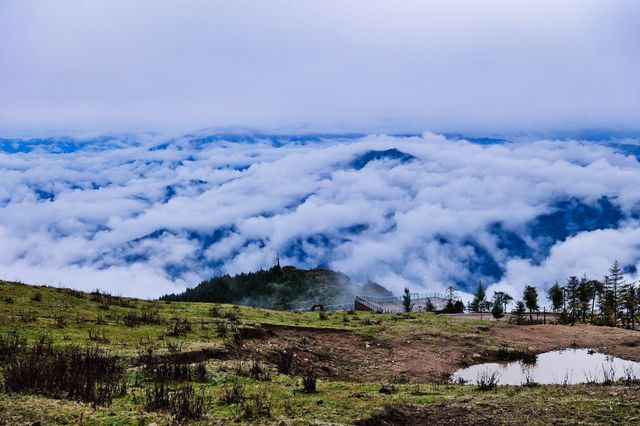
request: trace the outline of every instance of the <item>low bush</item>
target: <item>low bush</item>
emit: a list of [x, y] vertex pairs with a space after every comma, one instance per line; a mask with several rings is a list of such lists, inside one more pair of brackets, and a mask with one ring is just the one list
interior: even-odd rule
[[271, 372], [267, 366], [256, 359], [251, 361], [248, 367], [242, 362], [238, 363], [235, 373], [238, 376], [242, 376], [251, 378], [257, 381], [271, 381], [272, 379]]
[[16, 330], [14, 330], [6, 334], [0, 335], [0, 363], [3, 363], [12, 360], [15, 356], [23, 351], [26, 347], [26, 338], [21, 337]]
[[241, 403], [245, 400], [245, 390], [244, 386], [240, 381], [236, 379], [231, 382], [224, 383], [221, 395], [219, 400], [221, 404], [226, 405]]
[[28, 323], [35, 322], [37, 319], [34, 313], [33, 312], [23, 311], [21, 309], [18, 313], [18, 317], [21, 322]]
[[236, 329], [224, 339], [224, 345], [226, 349], [232, 352], [238, 352], [242, 347], [244, 343], [244, 339], [241, 332], [237, 329]]
[[184, 319], [176, 318], [169, 324], [167, 332], [167, 336], [185, 336], [187, 333], [192, 331], [192, 326], [189, 320], [185, 318]]
[[496, 371], [490, 372], [488, 370], [484, 370], [478, 374], [477, 378], [477, 382], [478, 390], [483, 391], [489, 391], [497, 388], [500, 374]]
[[110, 343], [110, 341], [106, 336], [104, 332], [104, 331], [96, 329], [89, 329], [88, 332], [88, 339], [97, 343], [106, 344]]
[[89, 348], [71, 347], [62, 349], [53, 347], [51, 342], [42, 339], [34, 345], [24, 350], [8, 362], [4, 371], [4, 388], [10, 392], [32, 392], [48, 396], [93, 403], [95, 405], [110, 405], [114, 396], [124, 395], [126, 391], [126, 382], [125, 369], [118, 358], [107, 353], [97, 348]]
[[63, 315], [54, 315], [54, 319], [57, 327], [60, 328], [65, 328], [67, 324], [67, 317]]
[[293, 348], [289, 347], [290, 348], [275, 349], [270, 355], [270, 360], [275, 364], [277, 369], [279, 373], [289, 375], [293, 373], [296, 367], [296, 353]]
[[241, 417], [247, 420], [251, 420], [263, 418], [270, 418], [272, 414], [271, 411], [271, 405], [269, 400], [269, 396], [266, 390], [262, 389], [263, 390], [258, 390], [244, 399], [241, 403], [242, 412], [241, 413]]
[[301, 392], [306, 393], [315, 393], [317, 390], [317, 374], [312, 367], [308, 367], [303, 370], [301, 375], [302, 381], [302, 387]]
[[181, 353], [184, 346], [184, 342], [179, 340], [175, 341], [167, 340], [165, 344], [167, 349], [169, 353]]

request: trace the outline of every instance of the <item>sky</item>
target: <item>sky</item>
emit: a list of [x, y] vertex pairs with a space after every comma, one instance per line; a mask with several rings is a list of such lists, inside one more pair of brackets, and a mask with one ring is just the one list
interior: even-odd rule
[[555, 134], [589, 130], [625, 132], [640, 130], [640, 3], [633, 0], [484, 0], [389, 1], [369, 0], [238, 0], [230, 1], [186, 0], [178, 1], [156, 0], [100, 1], [96, 0], [0, 0], [0, 136], [82, 135], [115, 132], [185, 132], [202, 128], [245, 128], [289, 132], [459, 132], [478, 135]]
[[471, 292], [478, 281], [517, 295], [526, 283], [547, 287], [572, 275], [602, 278], [612, 260], [619, 259], [629, 280], [638, 279], [640, 199], [640, 2], [633, 0], [403, 0], [236, 0], [232, 1], [168, 0], [0, 0], [0, 278], [108, 291], [148, 298], [182, 290], [216, 274], [245, 272], [270, 266], [278, 252], [285, 263], [307, 268], [325, 266], [345, 272], [357, 283], [374, 279], [398, 293], [405, 287], [433, 292], [452, 284]]

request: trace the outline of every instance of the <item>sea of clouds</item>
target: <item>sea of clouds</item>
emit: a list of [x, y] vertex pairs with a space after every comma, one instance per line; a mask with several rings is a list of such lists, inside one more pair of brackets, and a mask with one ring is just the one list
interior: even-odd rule
[[601, 278], [614, 258], [624, 265], [628, 280], [636, 279], [640, 258], [640, 165], [635, 155], [640, 151], [636, 140], [599, 142], [573, 140], [473, 141], [428, 133], [414, 136], [314, 136], [220, 135], [204, 133], [178, 137], [142, 135], [89, 139], [0, 140], [0, 278], [92, 290], [98, 288], [124, 295], [151, 297], [182, 290], [216, 274], [245, 272], [272, 266], [278, 252], [282, 263], [303, 267], [329, 267], [346, 273], [356, 282], [374, 280], [398, 293], [407, 285], [413, 291], [438, 291], [452, 284], [470, 293], [480, 281], [518, 296], [526, 283], [544, 288], [571, 275]]

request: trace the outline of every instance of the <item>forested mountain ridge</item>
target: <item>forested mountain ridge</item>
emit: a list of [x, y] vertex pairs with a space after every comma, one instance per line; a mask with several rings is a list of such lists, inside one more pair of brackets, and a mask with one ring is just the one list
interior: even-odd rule
[[380, 296], [393, 296], [391, 292], [377, 283], [369, 282], [362, 286], [354, 284], [347, 275], [328, 269], [320, 268], [304, 270], [289, 266], [281, 267], [277, 265], [267, 270], [260, 270], [255, 272], [238, 274], [234, 276], [226, 275], [218, 276], [202, 282], [198, 285], [180, 294], [171, 294], [163, 296], [161, 300], [179, 301], [229, 303], [276, 309], [288, 309], [316, 304], [329, 305], [333, 304], [352, 303], [354, 295], [361, 294]]

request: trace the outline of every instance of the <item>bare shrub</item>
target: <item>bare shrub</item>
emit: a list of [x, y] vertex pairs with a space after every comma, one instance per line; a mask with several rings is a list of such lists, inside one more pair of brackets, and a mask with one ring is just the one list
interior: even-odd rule
[[242, 418], [249, 420], [263, 418], [270, 418], [272, 414], [271, 411], [271, 405], [269, 400], [269, 396], [266, 390], [262, 389], [263, 390], [258, 390], [247, 397], [241, 402], [242, 412]]
[[225, 405], [229, 405], [243, 402], [245, 398], [245, 390], [244, 386], [241, 382], [236, 379], [230, 383], [224, 383], [221, 396], [219, 400], [221, 404]]
[[13, 330], [6, 334], [0, 335], [0, 364], [13, 359], [16, 355], [20, 353], [25, 349], [27, 340], [18, 334], [17, 330]]
[[222, 320], [220, 320], [216, 322], [216, 329], [215, 329], [217, 337], [226, 338], [229, 333], [230, 329], [226, 321]]
[[166, 383], [154, 383], [153, 386], [147, 388], [145, 393], [144, 406], [145, 411], [149, 412], [156, 411], [169, 411], [171, 406], [170, 393], [170, 389]]
[[624, 368], [624, 381], [627, 386], [635, 386], [640, 385], [640, 376], [639, 376], [637, 371], [635, 370], [633, 366], [629, 366]]
[[56, 325], [59, 328], [65, 328], [67, 324], [67, 317], [63, 315], [55, 315], [54, 318]]
[[18, 313], [18, 317], [22, 322], [27, 323], [35, 322], [37, 319], [34, 313], [33, 312], [25, 311], [20, 310]]
[[209, 377], [208, 372], [207, 374], [206, 364], [204, 363], [198, 363], [195, 367], [193, 373], [193, 379], [194, 381], [203, 382], [207, 382]]
[[130, 312], [126, 314], [123, 318], [124, 324], [129, 327], [133, 327], [142, 324], [160, 324], [161, 321], [158, 308], [151, 306], [144, 306], [141, 311], [139, 315], [137, 312]]
[[209, 315], [213, 318], [218, 318], [225, 319], [236, 322], [239, 320], [239, 309], [234, 308], [232, 309], [224, 309], [218, 305], [213, 305], [209, 310]]
[[218, 305], [212, 305], [209, 310], [209, 316], [211, 316], [213, 318], [221, 318], [222, 316], [222, 310], [220, 306]]
[[526, 387], [535, 387], [539, 386], [539, 382], [538, 384], [534, 379], [532, 371], [528, 368], [525, 372], [525, 379], [522, 385]]
[[238, 329], [236, 329], [224, 339], [224, 345], [227, 350], [234, 352], [238, 352], [242, 348], [244, 341], [242, 334]]
[[270, 355], [271, 361], [275, 364], [277, 369], [279, 373], [289, 375], [293, 373], [295, 369], [296, 365], [296, 353], [293, 347], [287, 347], [289, 348], [278, 349], [274, 350]]
[[186, 318], [182, 319], [176, 318], [169, 324], [167, 332], [167, 336], [185, 336], [187, 333], [192, 331], [192, 326], [190, 321]]
[[182, 352], [182, 350], [184, 346], [184, 342], [179, 340], [173, 341], [168, 339], [165, 343], [168, 352], [173, 353], [177, 353]]
[[313, 367], [307, 367], [303, 369], [301, 374], [302, 382], [302, 387], [301, 392], [309, 394], [310, 393], [315, 393], [317, 390], [317, 374]]
[[195, 375], [195, 368], [187, 364], [180, 363], [177, 359], [169, 357], [161, 357], [155, 354], [152, 349], [149, 349], [139, 356], [138, 361], [142, 364], [141, 368], [142, 372], [147, 379], [156, 383], [183, 382], [192, 380]]
[[247, 368], [243, 362], [238, 363], [235, 372], [236, 376], [242, 376], [251, 378], [258, 381], [272, 381], [271, 372], [267, 366], [256, 359], [253, 359]]
[[62, 292], [68, 295], [79, 299], [83, 299], [85, 298], [85, 294], [84, 292], [73, 289], [68, 288], [64, 288], [63, 287]]
[[614, 366], [612, 365], [608, 366], [603, 365], [602, 368], [603, 375], [603, 379], [602, 384], [605, 385], [613, 385], [616, 379], [616, 371]]
[[33, 346], [26, 349], [7, 364], [4, 374], [4, 385], [6, 390], [10, 392], [31, 392], [54, 397], [93, 403], [95, 405], [110, 405], [114, 396], [123, 395], [126, 391], [126, 382], [125, 369], [117, 358], [97, 348], [86, 348], [72, 347], [61, 349], [53, 347], [50, 342], [43, 338]]
[[97, 329], [89, 329], [88, 332], [88, 339], [97, 343], [107, 344], [111, 342], [110, 341], [106, 336], [104, 332], [104, 331]]
[[489, 391], [497, 388], [500, 375], [497, 371], [489, 372], [487, 369], [477, 374], [477, 382], [478, 390], [485, 391]]
[[201, 418], [203, 414], [205, 406], [205, 399], [203, 395], [198, 395], [191, 384], [186, 384], [184, 386], [177, 388], [170, 398], [170, 411], [176, 420], [195, 420]]

